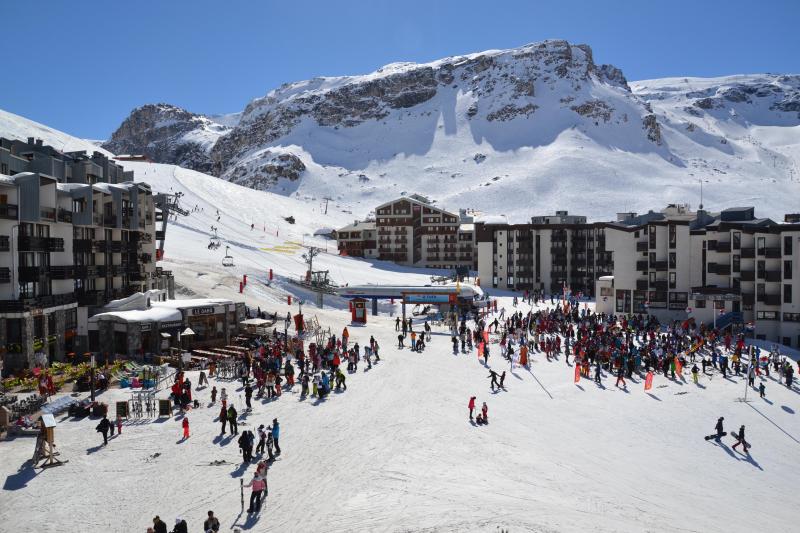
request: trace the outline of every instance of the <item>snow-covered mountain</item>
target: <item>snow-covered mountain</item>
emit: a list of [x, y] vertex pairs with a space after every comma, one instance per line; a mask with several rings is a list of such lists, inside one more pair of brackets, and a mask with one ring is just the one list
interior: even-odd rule
[[250, 187], [305, 199], [331, 197], [358, 216], [364, 216], [379, 203], [405, 193], [423, 192], [448, 209], [471, 208], [488, 213], [508, 214], [514, 221], [559, 208], [587, 215], [592, 219], [610, 219], [616, 211], [640, 211], [672, 203], [699, 203], [699, 180], [705, 180], [704, 203], [710, 210], [741, 204], [757, 206], [760, 215], [776, 217], [797, 209], [795, 199], [800, 192], [800, 77], [779, 75], [735, 76], [709, 79], [676, 78], [628, 83], [619, 68], [594, 63], [590, 47], [561, 41], [545, 41], [516, 48], [451, 57], [425, 64], [393, 63], [367, 75], [318, 78], [286, 84], [251, 102], [241, 113], [222, 117], [201, 116], [164, 104], [137, 108], [104, 147], [111, 151], [145, 153], [157, 162], [175, 163]]
[[209, 155], [210, 151], [219, 138], [230, 131], [237, 121], [237, 115], [228, 115], [215, 118], [193, 113], [172, 105], [162, 103], [145, 105], [135, 109], [114, 133], [109, 141], [103, 144], [104, 148], [116, 154], [143, 154], [155, 161], [162, 163], [175, 164], [202, 172], [208, 172], [213, 168]]
[[114, 154], [104, 149], [95, 141], [81, 139], [18, 115], [0, 109], [0, 136], [14, 138], [23, 141], [30, 137], [42, 139], [47, 144], [63, 152], [78, 151], [86, 151], [90, 154], [95, 151], [103, 153], [108, 157]]

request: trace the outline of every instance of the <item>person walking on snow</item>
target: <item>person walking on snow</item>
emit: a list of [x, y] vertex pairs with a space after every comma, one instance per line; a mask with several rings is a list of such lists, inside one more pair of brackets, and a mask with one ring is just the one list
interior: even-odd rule
[[491, 390], [494, 391], [496, 387], [500, 388], [499, 387], [497, 380], [498, 375], [495, 371], [490, 369], [490, 373], [488, 377], [486, 378], [491, 378], [491, 384], [490, 382]]
[[624, 378], [624, 367], [620, 366], [617, 372], [617, 378], [615, 386], [619, 387], [620, 380], [622, 382], [623, 388], [626, 388], [626, 384]]
[[254, 476], [250, 483], [243, 486], [252, 487], [252, 492], [251, 492], [249, 508], [247, 509], [247, 513], [256, 513], [260, 512], [262, 495], [266, 489], [266, 481], [258, 475], [254, 475]]
[[765, 386], [763, 382], [762, 381], [759, 385], [759, 394], [761, 398], [765, 398]]
[[103, 445], [107, 445], [108, 441], [108, 435], [109, 429], [111, 426], [111, 424], [105, 415], [100, 422], [96, 427], [96, 431], [102, 433], [104, 441]]
[[184, 440], [189, 438], [190, 434], [188, 417], [184, 417], [182, 422], [183, 434], [183, 438]]
[[738, 445], [743, 445], [746, 454], [749, 454], [748, 450], [748, 446], [745, 440], [745, 427], [743, 424], [740, 428], [738, 435], [736, 443], [731, 448], [736, 449]]
[[504, 382], [506, 375], [506, 371], [503, 371], [501, 374], [500, 379], [499, 386], [501, 389], [505, 390], [504, 386]]
[[470, 420], [473, 420], [473, 413], [475, 408], [475, 404], [476, 396], [471, 396], [468, 403], [469, 415]]

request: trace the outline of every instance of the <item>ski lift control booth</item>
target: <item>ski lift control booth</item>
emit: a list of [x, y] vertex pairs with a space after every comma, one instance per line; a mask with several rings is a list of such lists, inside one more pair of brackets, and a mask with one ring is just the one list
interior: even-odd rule
[[340, 287], [335, 292], [341, 297], [351, 299], [351, 312], [355, 323], [358, 309], [363, 309], [363, 321], [366, 322], [366, 300], [372, 300], [372, 316], [378, 316], [378, 300], [400, 300], [402, 304], [402, 312], [404, 319], [406, 315], [406, 304], [435, 305], [444, 313], [454, 310], [460, 311], [473, 309], [479, 300], [483, 298], [483, 292], [479, 287], [468, 284], [455, 283], [450, 285], [422, 286], [367, 285]]

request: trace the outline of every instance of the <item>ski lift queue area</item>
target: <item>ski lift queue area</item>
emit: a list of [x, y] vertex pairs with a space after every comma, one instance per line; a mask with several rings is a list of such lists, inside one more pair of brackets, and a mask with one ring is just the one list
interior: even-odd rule
[[89, 319], [88, 329], [90, 349], [97, 352], [133, 356], [139, 356], [147, 353], [158, 354], [171, 348], [196, 349], [228, 345], [239, 332], [242, 322], [246, 317], [245, 303], [225, 299], [212, 298], [206, 299], [173, 300], [148, 302], [138, 308], [104, 312], [95, 315]]
[[437, 305], [443, 313], [456, 308], [464, 310], [480, 306], [480, 302], [484, 302], [484, 294], [480, 287], [468, 284], [456, 284], [437, 286], [428, 285], [420, 286], [376, 285], [364, 285], [341, 287], [336, 290], [338, 296], [355, 301], [361, 301], [372, 300], [372, 313], [375, 317], [378, 313], [378, 300], [397, 300], [401, 302], [403, 318], [406, 316], [406, 304]]

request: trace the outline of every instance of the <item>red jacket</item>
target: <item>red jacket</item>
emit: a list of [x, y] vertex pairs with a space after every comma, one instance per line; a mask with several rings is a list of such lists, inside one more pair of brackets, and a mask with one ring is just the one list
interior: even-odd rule
[[475, 400], [474, 398], [470, 398], [468, 406], [469, 409], [471, 410], [475, 408]]
[[184, 418], [182, 422], [182, 426], [184, 429], [189, 427], [189, 423], [188, 418]]

